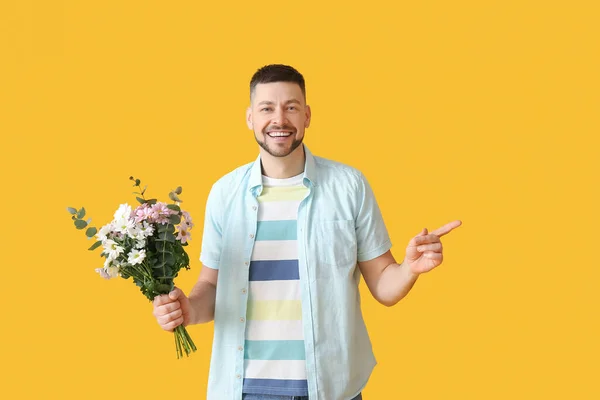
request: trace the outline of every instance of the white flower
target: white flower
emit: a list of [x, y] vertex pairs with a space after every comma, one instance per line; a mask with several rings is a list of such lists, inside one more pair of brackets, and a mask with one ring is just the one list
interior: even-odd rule
[[115, 231], [123, 234], [127, 234], [130, 229], [134, 228], [134, 221], [129, 219], [123, 218], [114, 221], [114, 225]]
[[108, 238], [108, 234], [111, 233], [113, 228], [111, 223], [105, 225], [100, 229], [96, 235], [98, 239], [98, 240], [103, 242], [107, 240]]
[[116, 212], [115, 211], [114, 218], [115, 220], [128, 219], [131, 217], [131, 213], [132, 211], [131, 206], [129, 206], [126, 202], [125, 204], [121, 204]]
[[140, 249], [144, 248], [146, 245], [146, 241], [143, 239], [139, 239], [136, 241], [135, 248]]
[[133, 224], [131, 227], [127, 228], [127, 234], [132, 238], [137, 240], [138, 239], [141, 237], [141, 225], [139, 224]]
[[142, 226], [140, 227], [140, 231], [141, 235], [145, 238], [150, 236], [154, 233], [154, 229], [153, 225], [145, 221], [144, 221]]
[[113, 260], [117, 258], [124, 250], [124, 248], [120, 246], [114, 241], [110, 239], [107, 239], [103, 244], [105, 250], [108, 255], [108, 259]]
[[128, 255], [128, 263], [132, 265], [140, 264], [144, 259], [145, 257], [145, 250], [139, 250], [133, 249]]

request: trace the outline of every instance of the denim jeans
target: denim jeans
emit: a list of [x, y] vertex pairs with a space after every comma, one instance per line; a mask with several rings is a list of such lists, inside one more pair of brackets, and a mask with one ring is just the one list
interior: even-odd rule
[[[288, 396], [276, 395], [256, 394], [252, 394], [244, 393], [242, 399], [243, 400], [309, 400], [308, 396]], [[362, 394], [359, 394], [351, 400], [362, 400]]]

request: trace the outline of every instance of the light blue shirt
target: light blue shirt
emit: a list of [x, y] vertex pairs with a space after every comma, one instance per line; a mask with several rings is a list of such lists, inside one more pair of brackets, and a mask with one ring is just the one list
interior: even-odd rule
[[[306, 156], [303, 183], [309, 191], [298, 207], [297, 233], [303, 328], [309, 397], [312, 400], [350, 400], [363, 390], [376, 363], [360, 306], [359, 282], [361, 274], [356, 262], [374, 259], [391, 249], [390, 239], [372, 190], [362, 173], [353, 167], [315, 156], [303, 144]], [[208, 400], [242, 400], [247, 299], [249, 282], [249, 267], [257, 229], [258, 197], [263, 189], [260, 155], [255, 161], [235, 169], [218, 180], [211, 189], [207, 202], [200, 260], [204, 266], [219, 270], [216, 294], [213, 347], [208, 382]]]

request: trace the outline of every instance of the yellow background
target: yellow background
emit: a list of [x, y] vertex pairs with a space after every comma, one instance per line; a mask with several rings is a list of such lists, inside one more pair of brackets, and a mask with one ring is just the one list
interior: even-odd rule
[[176, 360], [172, 336], [158, 327], [147, 302], [129, 280], [103, 281], [93, 270], [101, 266], [100, 251], [86, 251], [92, 242], [74, 228], [65, 207], [85, 207], [97, 228], [109, 221], [120, 202], [135, 203], [128, 176], [140, 177], [151, 195], [166, 200], [168, 191], [181, 184], [183, 204], [196, 221], [189, 250], [193, 270], [182, 271], [176, 283], [188, 292], [197, 278], [205, 200], [212, 183], [226, 172], [255, 158], [258, 148], [244, 122], [250, 78], [257, 68], [269, 63], [289, 63], [305, 75], [313, 119], [305, 140], [313, 153], [353, 165], [363, 171], [372, 184], [393, 241], [395, 257], [402, 260], [407, 242], [424, 227], [431, 230], [458, 218], [464, 225], [443, 238], [445, 263], [420, 278], [409, 295], [392, 309], [375, 303], [362, 283], [364, 313], [379, 363], [364, 393], [364, 399], [599, 399], [599, 264], [598, 260], [599, 106], [599, 13], [593, 2], [511, 1], [326, 2], [76, 1], [40, 2], [12, 0], [0, 4], [0, 114], [2, 193], [2, 226], [1, 387], [3, 398], [80, 398], [84, 399], [205, 398], [213, 324], [189, 327], [199, 351], [188, 359]]

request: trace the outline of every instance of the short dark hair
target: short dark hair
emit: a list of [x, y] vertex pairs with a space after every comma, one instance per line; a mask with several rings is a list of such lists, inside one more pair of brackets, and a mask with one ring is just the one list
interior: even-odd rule
[[304, 77], [297, 70], [290, 66], [281, 64], [269, 64], [271, 65], [266, 65], [257, 70], [250, 81], [250, 99], [252, 99], [257, 84], [261, 83], [284, 82], [291, 82], [299, 85], [304, 97], [305, 102], [306, 100], [306, 93]]

